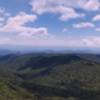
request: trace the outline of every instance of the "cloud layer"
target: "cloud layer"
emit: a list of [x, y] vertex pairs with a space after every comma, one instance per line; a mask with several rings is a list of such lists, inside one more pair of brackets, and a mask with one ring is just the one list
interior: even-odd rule
[[60, 19], [65, 21], [66, 20], [73, 18], [76, 18], [85, 16], [85, 14], [79, 13], [74, 9], [77, 8], [84, 10], [90, 11], [94, 11], [99, 10], [100, 6], [100, 4], [99, 0], [66, 0], [68, 1], [64, 0], [56, 0], [58, 1], [54, 0], [42, 0], [42, 3], [41, 0], [30, 0], [30, 4], [32, 7], [32, 11], [40, 15], [46, 13], [51, 13], [60, 14], [60, 18], [59, 16]]
[[80, 14], [77, 12], [75, 10], [72, 6], [73, 6], [73, 2], [76, 2], [73, 0], [74, 1], [70, 1], [68, 0], [66, 3], [66, 0], [60, 0], [56, 1], [52, 0], [42, 0], [42, 3], [41, 0], [31, 0], [30, 4], [32, 7], [32, 11], [40, 15], [45, 13], [49, 13], [60, 14], [60, 15], [59, 19], [63, 21], [67, 21], [65, 20], [76, 18], [82, 17], [86, 16], [82, 13]]
[[[20, 11], [14, 14], [8, 13], [4, 8], [0, 8], [0, 44], [10, 44], [15, 45], [13, 44], [22, 45], [42, 46], [55, 46], [74, 47], [100, 47], [100, 35], [98, 36], [97, 36], [94, 34], [100, 32], [100, 24], [96, 24], [100, 21], [100, 11], [99, 13], [100, 7], [100, 1], [98, 0], [29, 0], [27, 5], [31, 5], [31, 10], [30, 8], [31, 13], [20, 10]], [[63, 22], [63, 27], [59, 36], [55, 30], [53, 33], [50, 33], [53, 30], [59, 29], [60, 31], [60, 23], [58, 26], [58, 24], [54, 19], [54, 23], [56, 23], [57, 27], [55, 26], [54, 28], [56, 29], [51, 29], [51, 27], [47, 27], [49, 28], [45, 27], [50, 25], [43, 25], [45, 24], [45, 20], [42, 25], [43, 19], [42, 22], [39, 22], [41, 20], [41, 16], [45, 16], [45, 14], [56, 15], [56, 16], [58, 20], [57, 21], [62, 24]], [[89, 36], [90, 35], [82, 36], [74, 36], [78, 33], [74, 33], [74, 31], [81, 30], [80, 32], [85, 29], [87, 31], [86, 33], [88, 33], [88, 29], [93, 29], [95, 33]], [[73, 29], [73, 34], [72, 36], [68, 36], [67, 33], [70, 33]], [[37, 20], [38, 24], [37, 27], [35, 27], [36, 22]], [[33, 25], [32, 26], [27, 24], [31, 23]], [[47, 22], [47, 24], [49, 24], [49, 21], [46, 20]], [[91, 16], [87, 17], [89, 16], [87, 15], [93, 15]], [[8, 34], [12, 34], [11, 36]], [[94, 15], [91, 14], [95, 13], [94, 14]], [[84, 33], [80, 33], [83, 34], [85, 34]], [[6, 34], [6, 36], [3, 35]]]
[[84, 28], [94, 28], [96, 26], [92, 23], [88, 22], [80, 22], [82, 23], [74, 24], [73, 27], [75, 28], [79, 28], [77, 29]]
[[27, 14], [24, 12], [20, 12], [17, 16], [11, 17], [10, 16], [4, 26], [0, 28], [1, 33], [2, 32], [11, 33], [18, 33], [19, 35], [26, 36], [40, 35], [44, 34], [44, 35], [48, 34], [47, 29], [44, 27], [35, 28], [33, 27], [27, 27], [26, 24], [30, 22], [35, 22], [33, 21], [37, 20], [37, 16], [33, 14]]

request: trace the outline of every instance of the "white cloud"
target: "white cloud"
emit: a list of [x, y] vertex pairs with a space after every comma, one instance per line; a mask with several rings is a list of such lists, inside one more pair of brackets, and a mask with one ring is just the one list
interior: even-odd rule
[[85, 38], [82, 40], [87, 47], [100, 47], [100, 37], [92, 36]]
[[2, 27], [0, 27], [0, 31], [2, 32], [13, 33], [17, 33], [23, 35], [31, 36], [39, 34], [38, 35], [44, 34], [44, 35], [48, 34], [47, 29], [45, 27], [41, 27], [37, 28], [31, 27], [26, 26], [27, 23], [30, 22], [34, 22], [37, 18], [37, 16], [32, 14], [27, 14], [24, 12], [20, 12], [19, 14], [13, 17], [9, 17], [6, 24]]
[[100, 21], [100, 14], [98, 15], [97, 15], [93, 17], [93, 21]]
[[61, 31], [63, 32], [67, 32], [68, 30], [69, 29], [65, 28]]
[[49, 8], [51, 6], [63, 6], [61, 5], [68, 7], [76, 8], [80, 8], [86, 10], [92, 10], [90, 11], [94, 10], [92, 11], [97, 10], [100, 8], [100, 1], [98, 0], [56, 0], [58, 1], [54, 0], [30, 0], [30, 4], [32, 5], [33, 9], [33, 11], [39, 12], [40, 10], [40, 12], [44, 10], [45, 11], [47, 10], [43, 8]]
[[0, 25], [1, 27], [4, 23], [4, 20], [5, 22], [7, 18], [10, 17], [10, 13], [9, 13], [4, 9], [6, 8], [1, 8], [0, 6]]
[[75, 24], [72, 26], [75, 28], [92, 28], [96, 26], [92, 23], [88, 22], [81, 22], [83, 23]]
[[95, 11], [100, 9], [100, 4], [99, 0], [87, 0], [87, 1], [82, 7], [87, 10], [90, 10]]
[[6, 12], [5, 8], [1, 8], [0, 6], [0, 17], [3, 16], [1, 17], [6, 17], [10, 16], [10, 13]]
[[[9, 16], [9, 17], [5, 24], [2, 27], [2, 23], [0, 23], [0, 32], [7, 32], [8, 36], [10, 32], [11, 33], [17, 33], [17, 35], [15, 34], [10, 37], [0, 37], [0, 44], [13, 44], [24, 45], [41, 46], [57, 46], [74, 47], [72, 46], [81, 47], [100, 47], [100, 37], [93, 36], [83, 37], [66, 37], [50, 36], [50, 34], [48, 34], [48, 31], [46, 27], [31, 27], [27, 26], [27, 23], [30, 22], [34, 23], [37, 19], [37, 16], [34, 14], [28, 14], [24, 12], [21, 12], [15, 16], [11, 17], [8, 12], [7, 14], [4, 9], [0, 9], [0, 13], [5, 14], [3, 15]], [[38, 15], [40, 15], [46, 13], [51, 13], [59, 15], [59, 19], [63, 21], [65, 21], [74, 18], [78, 18], [83, 17], [86, 15], [82, 13], [78, 13], [75, 9], [75, 8], [79, 8], [85, 10], [94, 11], [99, 10], [100, 6], [99, 1], [97, 0], [29, 0], [31, 1], [30, 3], [32, 6], [32, 11]], [[83, 23], [75, 24], [72, 26], [75, 28], [94, 28], [95, 26], [93, 23], [89, 22], [81, 22]], [[94, 17], [94, 21], [100, 20], [99, 19], [99, 15]], [[67, 28], [65, 28], [64, 27], [63, 32], [66, 32], [67, 30]], [[2, 18], [4, 17], [0, 17], [1, 19], [0, 18], [1, 22], [3, 20]], [[99, 31], [100, 29], [98, 28], [97, 27], [96, 31]]]
[[83, 17], [84, 15], [85, 14], [80, 14], [75, 11], [75, 9], [70, 6], [67, 6], [71, 4], [70, 3], [69, 1], [69, 4], [67, 5], [68, 1], [67, 3], [66, 0], [60, 0], [56, 1], [52, 0], [31, 0], [30, 4], [32, 5], [32, 11], [35, 12], [40, 15], [45, 13], [49, 13], [60, 14], [60, 15], [59, 19], [63, 20], [63, 21], [74, 18]]
[[33, 15], [29, 15], [23, 12], [20, 12], [17, 16], [13, 17], [11, 17], [8, 19], [6, 24], [4, 28], [5, 31], [11, 30], [17, 27], [21, 27], [22, 26], [28, 22], [34, 21], [33, 22], [37, 19], [37, 16]]
[[35, 28], [25, 28], [27, 27], [23, 28], [19, 31], [21, 31], [19, 35], [20, 36], [28, 37], [37, 36], [43, 36], [41, 35], [45, 36], [43, 35], [48, 35], [48, 32], [46, 28], [45, 27]]
[[53, 46], [51, 47], [55, 46], [58, 47], [56, 46], [62, 47], [60, 46], [69, 47], [77, 47], [75, 48], [80, 47], [78, 48], [83, 47], [96, 47], [100, 48], [100, 36], [96, 36], [80, 37], [41, 37], [43, 38], [39, 37], [28, 37], [18, 36], [15, 36], [11, 37], [0, 37], [0, 44], [6, 44], [15, 45], [19, 45], [34, 46]]
[[[73, 19], [73, 18], [81, 18], [81, 17], [84, 17], [86, 15], [81, 13], [80, 15], [79, 13], [76, 12], [73, 8], [62, 7], [62, 8], [59, 8], [59, 10], [58, 11], [60, 11], [61, 10], [62, 13], [61, 13], [61, 16], [59, 18], [60, 20], [62, 20], [62, 21], [66, 21], [66, 20]], [[60, 13], [58, 12], [58, 13]], [[56, 12], [56, 11], [55, 11]], [[63, 11], [63, 12], [62, 11]]]
[[60, 18], [59, 19], [63, 20], [63, 21], [74, 18], [84, 17], [85, 15], [86, 14], [76, 12], [75, 8], [77, 8], [89, 11], [96, 11], [100, 9], [100, 1], [98, 0], [30, 0], [30, 4], [32, 7], [32, 11], [40, 15], [46, 13], [51, 13], [60, 14]]
[[1, 37], [0, 35], [0, 44], [5, 44], [9, 43], [10, 39], [11, 38], [5, 37]]
[[4, 21], [5, 19], [6, 18], [0, 17], [0, 22]]
[[100, 32], [100, 28], [98, 28], [94, 29], [98, 32]]

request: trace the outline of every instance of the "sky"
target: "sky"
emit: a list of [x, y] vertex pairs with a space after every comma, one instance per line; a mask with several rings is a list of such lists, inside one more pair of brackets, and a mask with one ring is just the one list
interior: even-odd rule
[[57, 47], [64, 47], [87, 48], [100, 48], [100, 0], [0, 0], [0, 45], [10, 45], [31, 46], [35, 47], [38, 46]]

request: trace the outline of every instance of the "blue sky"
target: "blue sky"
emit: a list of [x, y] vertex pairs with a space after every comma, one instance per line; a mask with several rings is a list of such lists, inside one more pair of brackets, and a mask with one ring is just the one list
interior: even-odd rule
[[98, 0], [0, 0], [0, 44], [3, 45], [13, 45], [32, 46], [47, 46], [62, 47], [60, 46], [67, 47], [94, 47], [100, 47], [100, 1]]

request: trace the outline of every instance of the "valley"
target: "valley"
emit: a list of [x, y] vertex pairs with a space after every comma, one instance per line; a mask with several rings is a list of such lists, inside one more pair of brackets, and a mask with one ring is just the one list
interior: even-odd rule
[[29, 53], [27, 54], [9, 54], [0, 57], [0, 100], [100, 100], [100, 55], [92, 54], [71, 54], [63, 53], [65, 54], [59, 53]]

